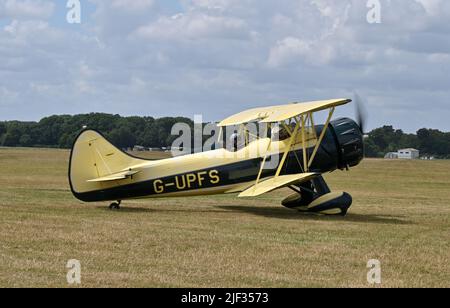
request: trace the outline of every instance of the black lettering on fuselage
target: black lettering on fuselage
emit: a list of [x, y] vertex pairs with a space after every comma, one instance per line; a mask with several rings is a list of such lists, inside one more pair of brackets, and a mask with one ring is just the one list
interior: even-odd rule
[[158, 179], [153, 181], [153, 188], [155, 193], [159, 194], [182, 191], [189, 189], [200, 189], [206, 187], [211, 187], [211, 185], [219, 185], [221, 180], [219, 170], [211, 170], [209, 171], [204, 171], [189, 173], [181, 175], [176, 176], [172, 178], [162, 179]]

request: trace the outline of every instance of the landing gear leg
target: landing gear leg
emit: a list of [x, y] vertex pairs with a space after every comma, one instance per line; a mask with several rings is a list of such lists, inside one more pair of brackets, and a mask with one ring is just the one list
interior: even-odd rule
[[109, 209], [112, 210], [120, 210], [120, 206], [122, 201], [120, 200], [116, 201], [118, 202], [114, 202], [110, 204]]

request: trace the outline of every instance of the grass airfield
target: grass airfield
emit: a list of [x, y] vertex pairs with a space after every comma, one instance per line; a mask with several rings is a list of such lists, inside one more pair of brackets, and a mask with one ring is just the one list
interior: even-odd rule
[[106, 203], [83, 204], [72, 197], [67, 179], [68, 151], [61, 150], [0, 148], [0, 287], [68, 287], [65, 267], [69, 258], [82, 261], [82, 287], [370, 287], [366, 280], [368, 259], [380, 259], [382, 266], [382, 287], [450, 287], [450, 161], [401, 161], [367, 160], [349, 172], [337, 172], [324, 176], [334, 191], [346, 191], [353, 195], [354, 203], [347, 218], [304, 215], [284, 208], [279, 203], [291, 191], [283, 190], [255, 199], [239, 199], [234, 195], [195, 198], [124, 201], [122, 211], [109, 211]]

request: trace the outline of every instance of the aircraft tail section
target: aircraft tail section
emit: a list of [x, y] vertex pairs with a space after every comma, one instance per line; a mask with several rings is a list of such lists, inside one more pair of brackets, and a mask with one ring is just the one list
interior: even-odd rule
[[125, 153], [110, 143], [103, 135], [96, 131], [92, 130], [84, 130], [76, 139], [72, 148], [69, 167], [69, 180], [72, 191], [76, 196], [86, 192], [90, 192], [104, 189], [109, 187], [115, 183], [112, 182], [132, 176], [138, 172], [127, 169], [131, 166], [140, 164], [145, 161], [134, 157]]

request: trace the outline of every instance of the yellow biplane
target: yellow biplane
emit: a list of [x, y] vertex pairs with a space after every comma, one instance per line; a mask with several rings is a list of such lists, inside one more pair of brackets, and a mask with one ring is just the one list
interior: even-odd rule
[[[232, 146], [220, 148], [209, 152], [199, 153], [155, 161], [146, 160], [129, 155], [114, 146], [99, 132], [88, 129], [81, 132], [74, 143], [70, 157], [69, 178], [71, 189], [75, 197], [85, 202], [113, 201], [110, 209], [119, 209], [122, 200], [144, 198], [179, 197], [234, 193], [243, 198], [255, 197], [283, 188], [289, 188], [294, 192], [281, 203], [286, 207], [300, 211], [333, 215], [345, 215], [352, 202], [351, 196], [346, 193], [332, 193], [321, 175], [338, 169], [344, 170], [359, 164], [364, 157], [363, 132], [360, 124], [348, 118], [332, 120], [336, 107], [349, 103], [351, 99], [334, 99], [331, 100], [292, 104], [251, 109], [230, 117], [219, 123], [221, 130], [219, 139], [223, 139], [225, 129], [229, 127], [238, 127], [240, 143], [233, 134]], [[329, 110], [325, 125], [315, 125], [314, 116], [317, 112]], [[253, 124], [261, 125], [265, 130], [259, 137], [251, 138], [248, 127]]]

